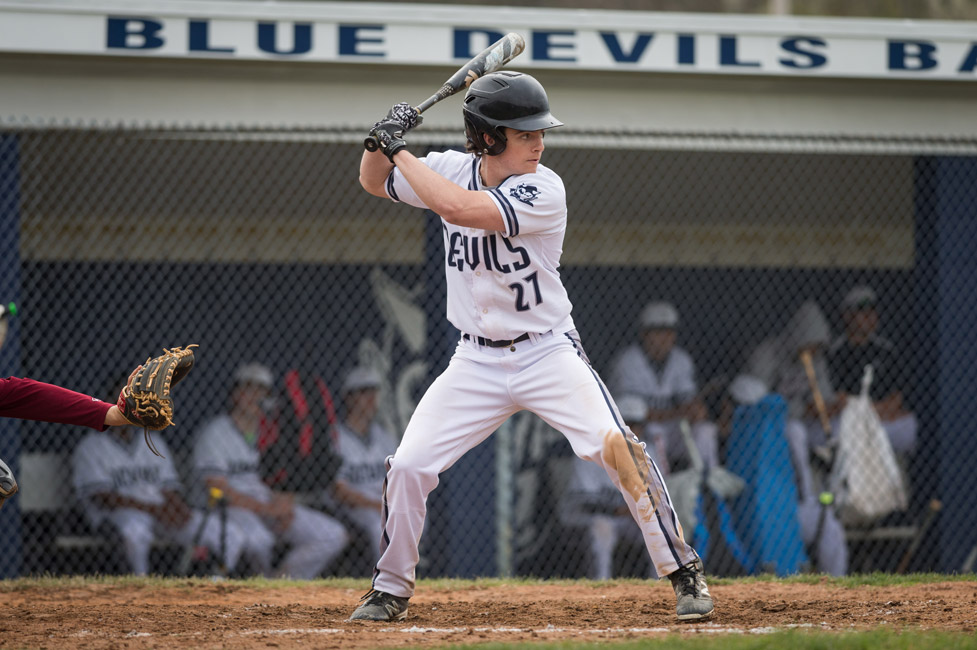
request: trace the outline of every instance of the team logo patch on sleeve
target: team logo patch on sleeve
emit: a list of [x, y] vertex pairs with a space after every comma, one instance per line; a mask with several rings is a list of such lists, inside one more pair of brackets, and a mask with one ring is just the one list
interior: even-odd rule
[[510, 190], [510, 195], [516, 199], [531, 206], [535, 205], [531, 202], [539, 197], [539, 191], [537, 187], [529, 184], [521, 184]]

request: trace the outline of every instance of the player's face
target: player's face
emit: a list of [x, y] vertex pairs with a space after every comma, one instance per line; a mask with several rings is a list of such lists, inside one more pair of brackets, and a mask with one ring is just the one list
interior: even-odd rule
[[353, 411], [365, 414], [371, 417], [376, 414], [377, 408], [378, 389], [374, 388], [365, 388], [350, 392], [347, 397], [347, 409], [352, 412]]
[[270, 389], [264, 385], [252, 382], [245, 382], [236, 386], [234, 397], [235, 403], [238, 409], [251, 416], [257, 417], [262, 414], [263, 402], [270, 396]]
[[545, 132], [541, 130], [535, 131], [520, 131], [506, 127], [505, 131], [507, 139], [505, 151], [497, 157], [499, 163], [506, 167], [510, 175], [535, 173], [540, 162], [544, 147], [543, 143]]
[[848, 330], [853, 334], [859, 336], [868, 336], [874, 333], [878, 327], [878, 314], [874, 306], [847, 311], [844, 316]]
[[664, 361], [668, 356], [676, 342], [677, 334], [676, 330], [672, 329], [649, 329], [644, 331], [643, 336], [643, 344], [646, 352], [649, 356], [657, 361]]

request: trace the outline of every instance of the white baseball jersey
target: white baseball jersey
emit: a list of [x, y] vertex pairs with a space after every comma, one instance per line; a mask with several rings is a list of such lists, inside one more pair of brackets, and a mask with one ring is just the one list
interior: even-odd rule
[[[430, 154], [421, 160], [431, 169], [460, 186], [487, 192], [495, 202], [503, 218], [504, 230], [499, 232], [456, 226], [442, 220], [447, 282], [447, 318], [461, 332], [496, 340], [511, 340], [525, 333], [566, 332], [575, 329], [570, 314], [572, 307], [557, 270], [562, 251], [567, 215], [565, 189], [561, 178], [543, 165], [539, 165], [536, 173], [511, 176], [495, 188], [483, 187], [479, 172], [480, 158], [456, 150]], [[398, 169], [394, 168], [387, 180], [386, 190], [390, 198], [421, 208], [428, 208], [417, 196]]]
[[111, 511], [96, 507], [88, 498], [96, 494], [110, 492], [151, 504], [165, 503], [164, 490], [179, 490], [181, 486], [165, 441], [157, 435], [154, 440], [159, 451], [165, 458], [155, 456], [140, 436], [133, 435], [127, 443], [114, 432], [94, 432], [85, 436], [72, 453], [72, 482], [76, 494], [83, 502], [86, 514], [93, 526], [99, 526]]
[[249, 444], [238, 430], [230, 416], [225, 414], [210, 420], [201, 430], [196, 440], [193, 455], [193, 464], [199, 478], [203, 480], [209, 477], [225, 477], [232, 489], [245, 493], [260, 501], [267, 501], [271, 496], [271, 489], [262, 481], [259, 470], [260, 454], [256, 447]]
[[651, 360], [639, 344], [632, 344], [622, 351], [614, 361], [611, 372], [609, 382], [613, 394], [636, 394], [645, 398], [650, 408], [657, 410], [666, 410], [686, 403], [694, 397], [697, 391], [694, 363], [690, 355], [685, 350], [674, 346], [664, 364], [658, 364]]
[[393, 436], [374, 421], [370, 426], [366, 437], [361, 436], [343, 423], [338, 426], [339, 437], [338, 446], [342, 464], [337, 477], [358, 493], [370, 499], [379, 500], [381, 496], [383, 481], [386, 475], [385, 459], [396, 451], [397, 443]]

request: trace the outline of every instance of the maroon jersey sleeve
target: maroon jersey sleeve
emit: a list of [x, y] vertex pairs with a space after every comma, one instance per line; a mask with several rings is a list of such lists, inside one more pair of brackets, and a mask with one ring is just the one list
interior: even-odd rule
[[10, 377], [0, 379], [0, 416], [21, 419], [86, 426], [101, 431], [108, 428], [104, 423], [107, 412], [113, 405], [90, 396], [57, 386], [25, 378]]

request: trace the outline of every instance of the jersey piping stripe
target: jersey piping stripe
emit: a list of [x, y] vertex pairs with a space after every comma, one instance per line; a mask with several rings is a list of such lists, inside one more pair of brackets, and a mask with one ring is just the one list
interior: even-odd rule
[[400, 201], [394, 187], [394, 170], [391, 170], [390, 174], [388, 175], [386, 183], [387, 191], [390, 197], [395, 201]]
[[469, 186], [469, 189], [473, 191], [477, 191], [478, 189], [477, 172], [478, 158], [474, 157], [472, 161], [471, 174], [471, 178]]
[[[656, 503], [651, 491], [650, 476], [645, 476], [630, 444], [629, 448], [636, 469], [646, 484], [646, 493], [652, 505], [661, 530], [664, 534], [669, 550], [678, 567], [683, 566], [684, 562], [680, 559], [673, 542], [672, 536], [666, 527], [661, 515], [660, 509]], [[591, 365], [587, 363], [588, 368], [595, 379], [621, 435], [627, 439], [627, 435], [603, 383]], [[672, 527], [676, 537], [679, 537], [677, 519], [665, 488], [663, 479], [654, 463], [647, 458], [649, 467], [654, 468], [657, 479], [662, 488], [661, 493], [668, 502], [668, 506], [672, 513], [671, 519]], [[577, 343], [569, 333], [564, 333], [566, 337], [571, 343], [581, 360], [587, 359]]]
[[502, 192], [497, 188], [488, 191], [495, 196], [499, 204], [502, 208], [506, 219], [508, 223], [509, 236], [512, 237], [519, 234], [519, 229], [518, 222], [515, 211]]

